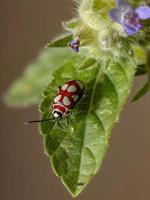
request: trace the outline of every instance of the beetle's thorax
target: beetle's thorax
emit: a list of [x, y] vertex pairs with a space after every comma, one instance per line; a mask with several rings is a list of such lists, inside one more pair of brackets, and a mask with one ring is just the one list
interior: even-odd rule
[[56, 102], [58, 103], [54, 103], [52, 107], [53, 111], [52, 113], [55, 119], [56, 118], [60, 118], [61, 115], [61, 118], [65, 116], [68, 111], [68, 108], [61, 104], [61, 102]]

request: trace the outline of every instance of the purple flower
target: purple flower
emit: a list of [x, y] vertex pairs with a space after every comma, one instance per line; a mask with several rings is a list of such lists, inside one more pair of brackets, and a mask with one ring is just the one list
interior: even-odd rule
[[111, 10], [110, 11], [110, 17], [115, 21], [123, 26], [125, 31], [128, 35], [133, 35], [137, 33], [142, 27], [141, 23], [140, 22], [141, 18], [143, 20], [150, 18], [150, 7], [145, 5], [142, 5], [135, 9], [133, 9], [127, 0], [116, 0], [117, 6], [118, 7]]
[[71, 47], [72, 48], [74, 52], [79, 52], [80, 43], [78, 39], [74, 39], [69, 43], [69, 47]]

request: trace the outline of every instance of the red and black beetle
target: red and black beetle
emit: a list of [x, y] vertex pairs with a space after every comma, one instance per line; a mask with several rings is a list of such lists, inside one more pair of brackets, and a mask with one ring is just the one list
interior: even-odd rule
[[54, 99], [53, 102], [52, 109], [52, 113], [53, 117], [52, 119], [36, 120], [27, 122], [27, 123], [40, 122], [52, 120], [56, 120], [58, 123], [58, 125], [60, 125], [58, 121], [64, 118], [64, 117], [68, 117], [71, 113], [70, 110], [73, 109], [78, 102], [80, 100], [84, 93], [84, 84], [77, 80], [68, 80], [64, 85], [59, 87], [57, 94]]

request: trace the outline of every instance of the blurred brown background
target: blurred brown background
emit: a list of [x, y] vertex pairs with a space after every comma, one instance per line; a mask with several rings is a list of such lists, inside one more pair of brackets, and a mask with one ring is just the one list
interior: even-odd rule
[[[37, 125], [28, 127], [24, 126], [24, 121], [38, 117], [37, 106], [33, 107], [21, 109], [11, 109], [6, 107], [1, 100], [0, 117], [1, 126], [0, 141], [0, 200], [56, 200], [54, 199], [68, 200], [72, 199], [57, 177], [52, 172], [49, 161], [43, 152], [42, 139], [38, 132]], [[150, 200], [150, 93], [137, 103], [133, 103], [129, 102], [121, 116], [120, 121], [114, 129], [111, 139], [108, 153], [101, 170], [78, 199], [81, 200], [100, 200]], [[61, 32], [61, 20], [66, 20], [71, 18], [74, 6], [73, 1], [69, 0], [1, 0], [0, 13], [0, 65], [1, 71], [0, 76], [0, 81], [1, 94], [3, 94], [14, 79], [20, 75], [27, 64], [31, 62], [37, 55], [41, 47], [57, 34]], [[145, 78], [141, 78], [135, 81], [134, 91], [142, 84]]]

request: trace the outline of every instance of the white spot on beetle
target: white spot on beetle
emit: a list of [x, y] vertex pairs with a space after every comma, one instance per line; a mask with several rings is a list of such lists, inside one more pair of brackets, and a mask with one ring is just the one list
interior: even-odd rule
[[80, 97], [77, 95], [73, 95], [72, 97], [75, 103], [78, 99]]
[[72, 103], [71, 102], [68, 97], [64, 97], [63, 100], [63, 104], [67, 106], [68, 106]]
[[61, 99], [62, 95], [59, 95], [54, 98], [54, 102], [56, 103]]
[[66, 90], [69, 92], [76, 92], [77, 90], [77, 89], [74, 85], [70, 85], [68, 89]]
[[54, 113], [54, 117], [57, 118], [59, 117], [58, 113]]
[[68, 88], [68, 84], [66, 84], [61, 87], [62, 90], [66, 90]]

